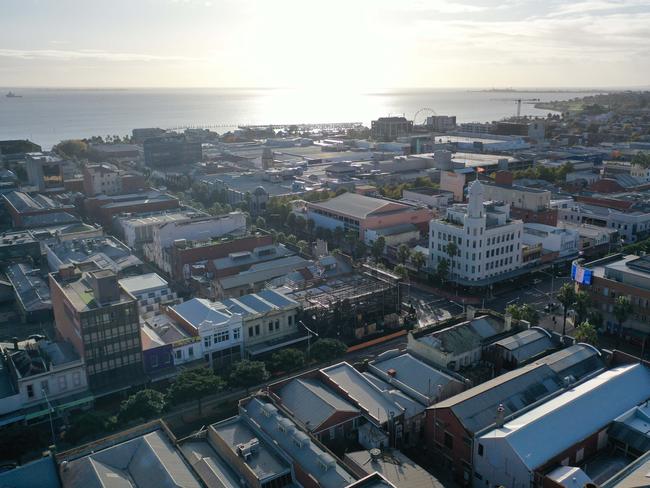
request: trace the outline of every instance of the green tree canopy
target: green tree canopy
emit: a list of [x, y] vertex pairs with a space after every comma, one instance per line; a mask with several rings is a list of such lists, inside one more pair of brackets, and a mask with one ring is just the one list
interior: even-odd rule
[[287, 348], [273, 353], [269, 362], [269, 368], [274, 372], [278, 372], [282, 371], [286, 372], [298, 369], [304, 366], [305, 362], [305, 356], [303, 352], [294, 348]]
[[425, 255], [421, 252], [417, 251], [412, 254], [411, 259], [411, 260], [413, 264], [416, 268], [419, 273], [426, 263], [426, 259]]
[[132, 395], [122, 402], [118, 415], [119, 422], [127, 422], [138, 419], [147, 420], [159, 417], [161, 413], [165, 410], [166, 406], [165, 396], [161, 393], [155, 390], [149, 389], [143, 389]]
[[575, 339], [579, 342], [587, 343], [596, 346], [598, 341], [598, 336], [596, 328], [588, 321], [582, 321], [577, 327], [574, 334]]
[[64, 140], [58, 144], [53, 147], [53, 151], [59, 154], [64, 157], [73, 158], [83, 158], [87, 157], [88, 153], [88, 144], [81, 140]]
[[252, 386], [262, 383], [268, 379], [269, 375], [265, 363], [260, 361], [243, 360], [236, 363], [233, 368], [230, 377], [230, 384], [234, 387], [245, 387], [247, 391]]
[[167, 392], [167, 396], [170, 402], [175, 405], [192, 400], [197, 400], [200, 413], [202, 399], [207, 396], [221, 391], [225, 386], [225, 382], [211, 370], [206, 368], [195, 368], [197, 369], [184, 370], [179, 374], [171, 385]]
[[318, 362], [323, 362], [330, 361], [342, 356], [347, 350], [347, 346], [342, 342], [336, 339], [326, 338], [317, 340], [312, 346], [310, 354], [313, 359]]
[[402, 244], [398, 247], [397, 251], [397, 255], [398, 261], [402, 264], [406, 263], [406, 261], [410, 258], [411, 254], [411, 250], [408, 245], [404, 244]]
[[375, 260], [379, 260], [383, 254], [386, 244], [385, 237], [381, 236], [375, 240], [372, 244], [371, 249], [371, 253]]
[[560, 289], [557, 294], [557, 299], [563, 307], [563, 335], [566, 335], [566, 326], [567, 314], [569, 309], [574, 303], [576, 298], [576, 294], [573, 285], [569, 283], [564, 283]]

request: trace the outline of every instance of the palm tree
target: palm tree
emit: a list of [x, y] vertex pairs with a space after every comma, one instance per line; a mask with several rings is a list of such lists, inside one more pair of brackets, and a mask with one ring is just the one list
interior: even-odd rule
[[566, 336], [566, 325], [567, 315], [569, 307], [573, 305], [576, 299], [576, 294], [574, 289], [572, 285], [568, 283], [564, 283], [557, 294], [558, 301], [562, 304], [563, 308], [563, 330], [562, 334]]
[[576, 341], [586, 343], [593, 345], [597, 345], [598, 337], [596, 327], [587, 320], [578, 325], [575, 331], [574, 338], [575, 336]]
[[454, 274], [454, 258], [457, 254], [458, 256], [458, 250], [459, 252], [458, 246], [455, 242], [451, 241], [445, 246], [445, 250], [449, 257], [449, 260], [451, 272], [452, 281], [453, 280]]
[[402, 244], [398, 247], [397, 251], [397, 255], [398, 261], [402, 264], [404, 264], [409, 258], [411, 254], [411, 250], [406, 244]]
[[618, 347], [622, 333], [623, 325], [627, 320], [631, 314], [633, 310], [631, 303], [628, 297], [624, 296], [617, 296], [614, 306], [613, 313], [618, 323], [618, 332], [617, 336], [616, 345]]
[[412, 254], [411, 259], [411, 260], [416, 269], [419, 275], [421, 269], [426, 263], [426, 259], [425, 255], [421, 252], [417, 251]]
[[576, 315], [576, 324], [582, 324], [587, 318], [588, 312], [591, 305], [591, 296], [586, 292], [582, 290], [575, 293], [574, 308]]

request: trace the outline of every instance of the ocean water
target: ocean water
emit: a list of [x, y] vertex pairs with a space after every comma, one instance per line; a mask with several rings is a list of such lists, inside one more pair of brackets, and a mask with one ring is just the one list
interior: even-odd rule
[[[359, 93], [278, 89], [74, 89], [17, 89], [7, 88], [0, 91], [0, 140], [27, 138], [48, 149], [61, 140], [99, 135], [129, 134], [133, 128], [144, 127], [175, 128], [189, 126], [213, 126], [217, 132], [224, 132], [240, 124], [267, 124], [361, 122], [365, 124], [380, 116], [404, 114], [410, 120], [421, 109], [416, 122], [433, 112], [440, 115], [456, 115], [459, 122], [496, 120], [516, 114], [516, 104], [512, 99], [564, 100], [591, 94], [587, 92], [561, 91], [508, 92], [424, 89]], [[546, 115], [547, 111], [535, 109], [533, 104], [522, 104], [522, 115]], [[3, 95], [11, 89], [23, 98], [8, 98]]]

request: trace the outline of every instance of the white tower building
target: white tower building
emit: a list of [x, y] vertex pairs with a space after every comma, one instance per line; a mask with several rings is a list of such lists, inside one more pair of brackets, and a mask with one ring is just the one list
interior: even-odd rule
[[[429, 237], [430, 267], [435, 270], [443, 259], [449, 263], [449, 278], [462, 284], [470, 286], [484, 286], [498, 281], [522, 266], [522, 248], [523, 222], [519, 220], [510, 220], [509, 205], [499, 202], [484, 202], [485, 191], [480, 181], [476, 180], [469, 185], [467, 204], [457, 204], [448, 208], [445, 218], [431, 220]], [[457, 251], [455, 255], [451, 255], [449, 243], [454, 243]]]

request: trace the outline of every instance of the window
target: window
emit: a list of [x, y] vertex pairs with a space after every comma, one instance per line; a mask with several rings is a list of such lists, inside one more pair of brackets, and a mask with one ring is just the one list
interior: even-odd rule
[[218, 332], [214, 335], [214, 342], [215, 344], [227, 341], [230, 339], [230, 334], [228, 330], [224, 331]]
[[58, 379], [59, 389], [62, 390], [66, 390], [67, 388], [67, 380], [66, 376], [60, 376]]
[[233, 340], [239, 340], [240, 338], [240, 329], [238, 328], [234, 329], [233, 330]]
[[279, 330], [280, 324], [279, 320], [276, 320], [275, 323], [275, 330]]
[[453, 449], [453, 436], [447, 432], [445, 432], [444, 435], [444, 443], [445, 447], [449, 449]]
[[273, 332], [273, 323], [271, 322], [269, 322], [268, 328], [269, 332]]
[[182, 359], [182, 349], [181, 351], [180, 349], [175, 351], [175, 355], [176, 359]]
[[27, 394], [28, 398], [33, 398], [34, 396], [33, 384], [29, 384], [26, 386], [27, 390]]
[[193, 357], [194, 355], [194, 353], [193, 346], [188, 348], [188, 353], [189, 357]]
[[253, 337], [254, 333], [254, 331], [253, 327], [249, 327], [248, 330], [248, 335], [249, 337]]
[[292, 324], [293, 318], [292, 316], [288, 316], [287, 321], [288, 325], [291, 326]]
[[208, 336], [204, 337], [204, 347], [206, 348], [210, 348], [212, 344], [212, 340], [211, 336]]
[[478, 446], [478, 454], [479, 456], [483, 456], [484, 454], [484, 447], [483, 445], [479, 443]]
[[255, 334], [256, 336], [260, 334], [260, 325], [258, 324], [256, 325], [255, 326]]

